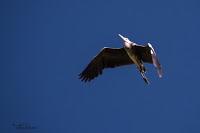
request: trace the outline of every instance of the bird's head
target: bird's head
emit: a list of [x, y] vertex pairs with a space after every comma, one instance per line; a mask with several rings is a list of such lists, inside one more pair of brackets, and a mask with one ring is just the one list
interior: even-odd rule
[[124, 46], [127, 48], [131, 48], [131, 47], [133, 43], [134, 42], [132, 42], [127, 38], [123, 36], [120, 34], [118, 34], [120, 37], [124, 42]]

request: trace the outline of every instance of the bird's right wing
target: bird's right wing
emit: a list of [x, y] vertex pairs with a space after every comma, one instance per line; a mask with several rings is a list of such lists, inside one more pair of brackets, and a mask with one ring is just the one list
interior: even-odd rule
[[95, 56], [85, 69], [79, 74], [79, 77], [81, 80], [86, 82], [89, 81], [102, 74], [104, 68], [113, 68], [119, 66], [131, 64], [133, 64], [132, 60], [129, 57], [124, 49], [125, 48], [103, 48], [97, 56]]
[[157, 56], [155, 51], [153, 47], [149, 42], [147, 46], [137, 45], [136, 46], [136, 50], [138, 53], [136, 54], [140, 55], [141, 60], [147, 63], [151, 63], [152, 64], [157, 68], [157, 72], [159, 77], [162, 77], [162, 69]]
[[157, 56], [156, 57], [156, 53], [154, 49], [150, 43], [148, 43], [148, 46], [152, 49], [150, 51], [152, 58], [153, 64], [157, 69], [158, 74], [161, 79], [162, 76], [162, 69]]

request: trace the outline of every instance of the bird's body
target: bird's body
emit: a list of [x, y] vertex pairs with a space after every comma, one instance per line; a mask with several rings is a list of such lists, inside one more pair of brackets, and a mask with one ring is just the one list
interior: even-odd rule
[[132, 42], [127, 38], [126, 38], [119, 34], [119, 35], [124, 41], [124, 47], [122, 48], [110, 48], [106, 47], [102, 49], [100, 53], [96, 56], [94, 58], [88, 65], [83, 72], [79, 75], [81, 80], [87, 82], [85, 81], [89, 81], [93, 79], [99, 75], [101, 75], [104, 68], [113, 68], [119, 66], [133, 64], [135, 64], [139, 71], [142, 77], [147, 84], [149, 83], [149, 82], [145, 75], [146, 70], [144, 66], [143, 62], [154, 64], [154, 65], [158, 70], [158, 74], [160, 78], [162, 75], [161, 66], [159, 62], [155, 52], [153, 48], [149, 42], [148, 45], [144, 46], [136, 44], [137, 43]]
[[138, 69], [142, 69], [141, 65], [144, 65], [140, 63], [142, 63], [139, 58], [137, 54], [137, 52], [135, 46], [135, 45], [130, 46], [133, 48], [129, 48], [125, 47], [124, 48], [129, 57], [137, 67]]
[[137, 45], [133, 43], [131, 47], [133, 48], [129, 48], [125, 47], [124, 48], [129, 57], [133, 62], [136, 66], [140, 72], [142, 77], [147, 84], [149, 83], [149, 82], [145, 75], [144, 74], [146, 70], [141, 59], [140, 60], [140, 56], [138, 56], [135, 46]]

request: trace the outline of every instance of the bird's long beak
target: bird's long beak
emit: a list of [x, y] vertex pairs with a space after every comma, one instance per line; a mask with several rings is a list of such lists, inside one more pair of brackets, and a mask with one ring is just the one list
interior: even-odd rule
[[119, 35], [121, 39], [125, 41], [125, 36], [124, 38], [121, 34], [117, 34]]

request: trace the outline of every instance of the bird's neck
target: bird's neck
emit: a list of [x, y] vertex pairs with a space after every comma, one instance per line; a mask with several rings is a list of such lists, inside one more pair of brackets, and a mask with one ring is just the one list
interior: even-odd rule
[[124, 42], [124, 44], [125, 48], [129, 49], [132, 48], [132, 43]]

